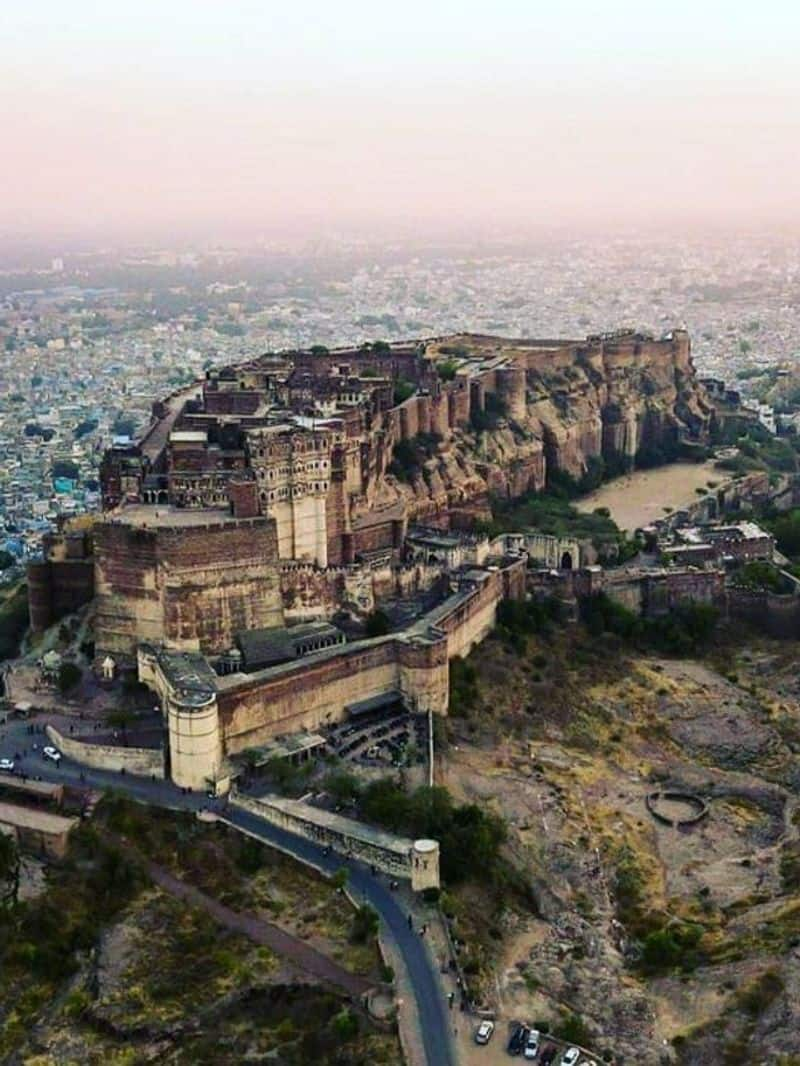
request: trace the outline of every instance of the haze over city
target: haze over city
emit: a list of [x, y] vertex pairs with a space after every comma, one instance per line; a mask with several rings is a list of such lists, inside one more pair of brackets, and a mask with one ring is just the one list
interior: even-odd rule
[[39, 3], [6, 6], [0, 20], [5, 48], [0, 127], [7, 153], [0, 186], [0, 233], [165, 238], [179, 233], [230, 238], [254, 232], [312, 234], [325, 227], [451, 230], [640, 226], [793, 226], [800, 221], [795, 190], [800, 124], [796, 60], [800, 12], [788, 3], [605, 3], [410, 3], [393, 7], [357, 2], [280, 4], [175, 2]]

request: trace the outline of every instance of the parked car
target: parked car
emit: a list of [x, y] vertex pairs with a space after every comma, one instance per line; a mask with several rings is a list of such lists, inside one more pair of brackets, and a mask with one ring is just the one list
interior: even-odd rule
[[552, 1066], [557, 1054], [557, 1049], [553, 1044], [548, 1044], [544, 1046], [541, 1054], [540, 1061], [541, 1066]]
[[513, 1028], [507, 1046], [507, 1051], [509, 1055], [516, 1056], [521, 1054], [525, 1045], [528, 1031], [526, 1026], [521, 1023], [514, 1023]]
[[15, 768], [15, 764], [13, 759], [4, 758], [0, 758], [0, 771], [7, 772], [13, 772]]
[[538, 1054], [540, 1043], [540, 1034], [538, 1030], [534, 1029], [530, 1029], [527, 1034], [524, 1049], [524, 1057], [529, 1060], [535, 1060]]
[[495, 1027], [494, 1022], [488, 1020], [484, 1020], [479, 1025], [475, 1033], [475, 1044], [484, 1045], [488, 1044], [493, 1034]]
[[51, 746], [47, 746], [42, 749], [43, 758], [44, 757], [56, 763], [58, 763], [61, 759], [61, 753], [55, 748]]
[[561, 1066], [575, 1066], [579, 1059], [580, 1055], [580, 1050], [576, 1047], [569, 1047], [564, 1053], [561, 1060]]

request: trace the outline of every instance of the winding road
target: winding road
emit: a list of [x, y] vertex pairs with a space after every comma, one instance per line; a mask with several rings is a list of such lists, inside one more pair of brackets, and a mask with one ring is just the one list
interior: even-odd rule
[[408, 918], [395, 894], [389, 890], [387, 881], [373, 875], [364, 864], [329, 853], [315, 843], [276, 826], [255, 814], [220, 801], [213, 801], [198, 793], [185, 793], [168, 781], [146, 779], [128, 774], [90, 769], [65, 758], [57, 765], [41, 757], [41, 747], [48, 742], [43, 733], [28, 734], [29, 722], [12, 719], [0, 728], [0, 757], [17, 757], [16, 772], [48, 781], [101, 790], [112, 789], [144, 803], [171, 809], [197, 811], [203, 808], [213, 809], [220, 819], [328, 875], [346, 865], [349, 871], [348, 890], [373, 906], [380, 916], [383, 934], [391, 937], [406, 970], [407, 984], [413, 991], [420, 1033], [427, 1066], [456, 1066], [457, 1061], [445, 999], [434, 965], [423, 938], [410, 928]]

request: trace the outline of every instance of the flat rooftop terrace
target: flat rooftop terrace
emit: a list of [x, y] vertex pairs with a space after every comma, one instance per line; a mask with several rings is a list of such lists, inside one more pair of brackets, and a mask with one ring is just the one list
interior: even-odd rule
[[184, 528], [205, 526], [214, 524], [221, 525], [234, 521], [226, 509], [186, 509], [176, 508], [169, 505], [158, 505], [138, 503], [121, 507], [107, 514], [105, 520], [112, 523], [124, 524], [140, 528]]

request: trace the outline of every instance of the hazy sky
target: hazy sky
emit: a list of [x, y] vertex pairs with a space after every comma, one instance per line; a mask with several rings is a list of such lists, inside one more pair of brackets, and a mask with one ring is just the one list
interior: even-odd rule
[[254, 227], [259, 230], [368, 223], [519, 226], [691, 222], [743, 224], [782, 221], [800, 224], [800, 4], [795, 0], [556, 0], [425, 0], [324, 0], [159, 0], [7, 0], [0, 4], [0, 146], [0, 230], [43, 234], [64, 228], [86, 232]]

